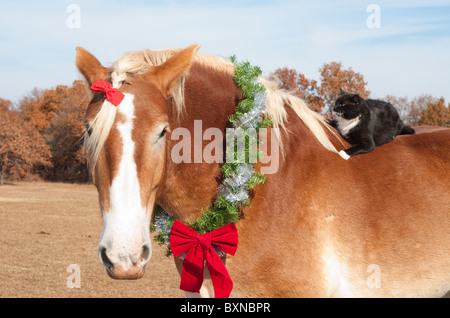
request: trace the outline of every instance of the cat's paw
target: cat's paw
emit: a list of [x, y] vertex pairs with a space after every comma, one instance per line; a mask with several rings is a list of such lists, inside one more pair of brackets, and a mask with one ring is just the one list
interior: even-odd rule
[[338, 152], [340, 153], [339, 154], [343, 159], [347, 160], [351, 157], [343, 150], [342, 150]]

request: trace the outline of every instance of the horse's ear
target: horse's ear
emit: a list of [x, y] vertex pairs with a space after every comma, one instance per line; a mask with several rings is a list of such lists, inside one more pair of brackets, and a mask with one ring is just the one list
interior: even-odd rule
[[82, 47], [77, 47], [76, 64], [78, 69], [82, 74], [90, 85], [97, 80], [101, 78], [105, 80], [109, 74], [109, 69], [105, 67], [90, 53]]
[[348, 94], [344, 89], [340, 88], [340, 96], [347, 94]]
[[200, 44], [193, 44], [172, 56], [165, 62], [159, 66], [151, 67], [150, 71], [145, 75], [149, 80], [157, 84], [161, 90], [166, 96], [170, 96], [178, 79], [188, 71], [190, 67], [195, 54], [200, 47]]

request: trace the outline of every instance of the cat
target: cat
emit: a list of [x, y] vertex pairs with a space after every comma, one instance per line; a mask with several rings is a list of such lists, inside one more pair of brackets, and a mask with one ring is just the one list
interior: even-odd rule
[[329, 121], [330, 125], [337, 129], [341, 136], [352, 145], [350, 148], [340, 151], [339, 154], [346, 160], [355, 155], [370, 152], [376, 147], [393, 141], [397, 135], [414, 134], [415, 130], [409, 126], [403, 123], [397, 111], [391, 103], [378, 100], [364, 99], [357, 94], [348, 93], [341, 89], [341, 94], [332, 109], [336, 114], [336, 119]]

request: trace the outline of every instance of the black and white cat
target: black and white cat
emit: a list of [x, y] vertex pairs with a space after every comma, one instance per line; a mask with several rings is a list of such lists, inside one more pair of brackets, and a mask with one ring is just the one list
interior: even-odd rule
[[335, 105], [332, 109], [336, 114], [336, 118], [329, 122], [352, 146], [348, 149], [342, 150], [338, 153], [346, 160], [355, 155], [370, 152], [376, 147], [393, 141], [397, 135], [410, 134], [414, 134], [415, 130], [402, 122], [397, 111], [391, 103], [383, 101], [362, 98], [358, 95], [345, 92], [341, 88], [341, 95], [336, 101]]

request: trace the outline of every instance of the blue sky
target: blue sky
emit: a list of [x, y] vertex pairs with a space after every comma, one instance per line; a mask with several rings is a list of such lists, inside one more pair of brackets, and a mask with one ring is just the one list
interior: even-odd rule
[[[0, 1], [0, 97], [16, 102], [35, 88], [45, 89], [61, 84], [69, 85], [75, 80], [81, 78], [75, 66], [75, 46], [81, 46], [92, 52], [106, 67], [127, 51], [149, 48], [183, 47], [193, 43], [201, 43], [201, 52], [227, 57], [236, 54], [239, 59], [246, 59], [262, 68], [266, 75], [280, 67], [294, 68], [308, 77], [319, 80], [318, 69], [322, 64], [337, 61], [363, 74], [373, 98], [382, 98], [388, 94], [412, 98], [424, 93], [450, 100], [450, 2], [446, 0], [376, 1], [281, 1], [258, 0], [234, 1], [178, 0], [155, 1]], [[380, 9], [380, 28], [369, 28], [366, 21], [373, 12], [366, 12], [369, 4], [376, 4]], [[76, 4], [80, 10], [80, 28], [70, 28], [67, 23], [73, 11], [67, 12], [70, 4]]]

